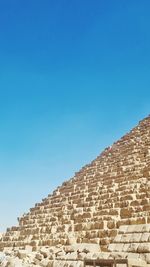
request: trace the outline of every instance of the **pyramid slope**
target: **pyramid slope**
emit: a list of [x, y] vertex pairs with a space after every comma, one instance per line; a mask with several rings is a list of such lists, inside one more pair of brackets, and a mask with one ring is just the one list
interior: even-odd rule
[[11, 246], [19, 247], [23, 247], [28, 244], [34, 247], [49, 245], [50, 246], [59, 244], [64, 245], [75, 243], [95, 243], [100, 245], [101, 251], [107, 251], [110, 243], [116, 238], [120, 225], [145, 224], [150, 223], [150, 116], [140, 122], [138, 126], [136, 127], [106, 150], [91, 163], [82, 168], [74, 177], [60, 186], [50, 195], [41, 202], [36, 204], [34, 208], [31, 208], [29, 213], [23, 216], [19, 220], [19, 226], [8, 229], [0, 241], [0, 248]]

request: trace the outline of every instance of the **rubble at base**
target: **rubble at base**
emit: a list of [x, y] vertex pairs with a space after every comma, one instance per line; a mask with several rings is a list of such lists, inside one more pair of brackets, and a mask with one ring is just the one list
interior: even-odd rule
[[[25, 249], [13, 248], [5, 248], [3, 252], [0, 252], [0, 266], [3, 267], [84, 267], [84, 259], [122, 259], [122, 258], [135, 261], [142, 264], [138, 266], [146, 266], [146, 257], [139, 253], [111, 252], [102, 252], [98, 251], [98, 247], [96, 248], [93, 247], [96, 251], [90, 252], [89, 248], [92, 251], [92, 244], [81, 244], [79, 245], [63, 247], [62, 246], [50, 247], [42, 247], [37, 249], [37, 251], [32, 251], [32, 247], [27, 246]], [[149, 264], [150, 262], [150, 253], [149, 255]]]

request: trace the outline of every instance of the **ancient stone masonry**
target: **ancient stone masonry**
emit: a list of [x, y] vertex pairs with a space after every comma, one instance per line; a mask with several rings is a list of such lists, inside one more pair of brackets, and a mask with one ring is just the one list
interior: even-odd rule
[[[124, 228], [120, 228], [135, 225], [146, 225], [150, 224], [150, 115], [116, 143], [104, 150], [100, 156], [77, 172], [73, 178], [65, 182], [50, 195], [41, 202], [36, 204], [35, 207], [30, 209], [30, 212], [19, 219], [19, 226], [11, 227], [2, 237], [0, 243], [0, 248], [9, 247], [24, 247], [28, 245], [32, 246], [34, 250], [42, 246], [54, 246], [58, 245], [67, 246], [74, 244], [86, 243], [99, 245], [99, 251], [108, 253], [113, 250], [116, 251], [117, 241]], [[150, 247], [150, 237], [145, 241]], [[125, 242], [118, 243], [119, 250]], [[129, 238], [131, 229], [126, 227]], [[139, 235], [144, 239], [146, 236]], [[145, 254], [150, 252], [149, 249]], [[147, 237], [150, 231], [148, 230]]]

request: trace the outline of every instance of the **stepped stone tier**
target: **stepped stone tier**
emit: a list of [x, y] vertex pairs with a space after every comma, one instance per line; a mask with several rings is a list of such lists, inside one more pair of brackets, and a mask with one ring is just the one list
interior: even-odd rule
[[143, 120], [133, 129], [110, 147], [106, 148], [97, 158], [77, 172], [73, 178], [65, 182], [40, 203], [38, 203], [26, 214], [19, 219], [19, 225], [11, 228], [0, 238], [0, 248], [13, 247], [24, 248], [28, 245], [32, 246], [34, 251], [43, 246], [47, 247], [60, 246], [65, 247], [83, 244], [95, 245], [99, 247], [100, 257], [107, 258], [113, 253], [115, 254], [119, 253], [120, 257], [126, 257], [131, 255], [137, 259], [140, 258], [150, 264], [150, 116]]

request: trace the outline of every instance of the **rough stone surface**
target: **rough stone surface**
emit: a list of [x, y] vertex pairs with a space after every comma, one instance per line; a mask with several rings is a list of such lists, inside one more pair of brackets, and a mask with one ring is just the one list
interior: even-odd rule
[[[19, 219], [19, 225], [9, 228], [6, 233], [0, 236], [0, 250], [8, 248], [19, 249], [19, 253], [16, 257], [21, 261], [29, 257], [24, 251], [20, 252], [20, 249], [28, 250], [27, 254], [39, 253], [34, 258], [34, 265], [46, 266], [48, 258], [49, 261], [47, 266], [51, 266], [51, 261], [54, 261], [57, 257], [65, 259], [77, 258], [81, 260], [90, 253], [98, 253], [102, 257], [104, 252], [105, 257], [110, 256], [116, 253], [117, 257], [130, 257], [137, 258], [141, 257], [149, 263], [150, 243], [150, 138], [150, 116], [142, 121], [131, 131], [110, 147], [106, 148], [97, 158], [77, 172], [74, 177], [64, 183], [40, 203], [38, 203]], [[82, 243], [86, 245], [83, 252], [79, 247]], [[7, 264], [13, 266], [13, 261]], [[50, 247], [51, 251], [47, 251]], [[79, 248], [77, 250], [76, 244]]]

